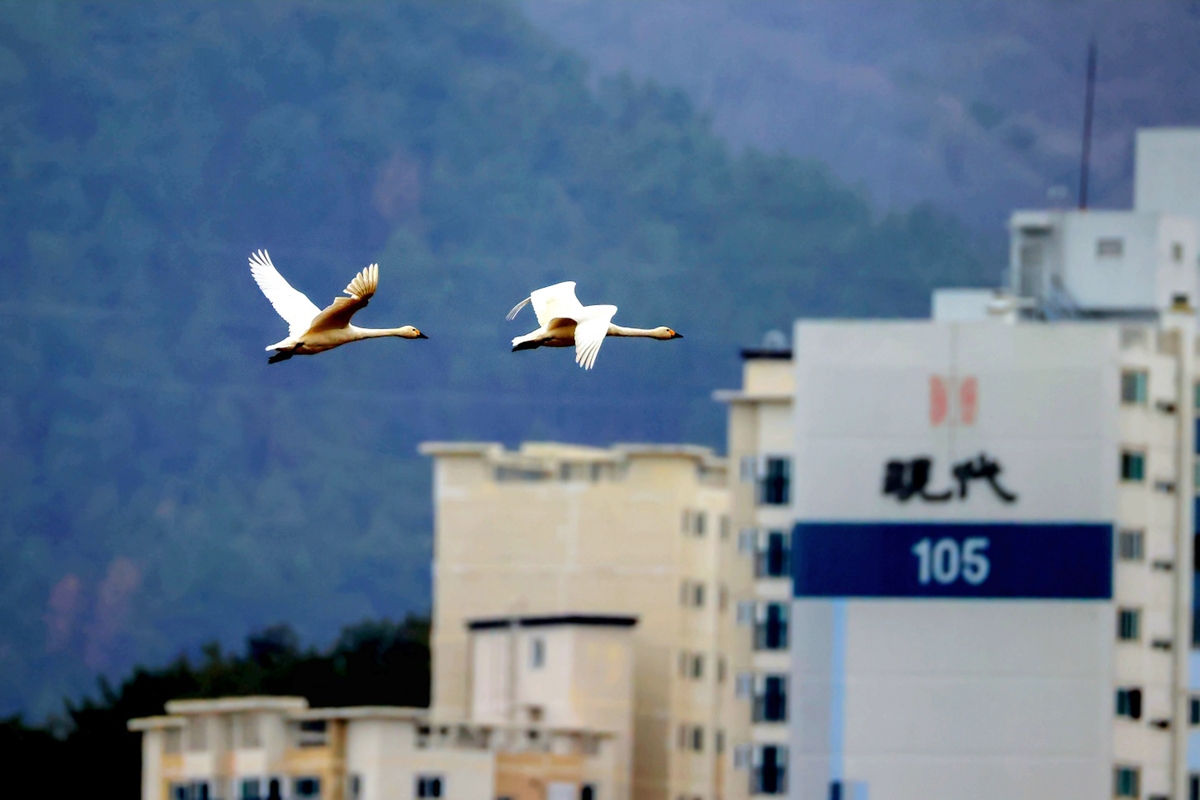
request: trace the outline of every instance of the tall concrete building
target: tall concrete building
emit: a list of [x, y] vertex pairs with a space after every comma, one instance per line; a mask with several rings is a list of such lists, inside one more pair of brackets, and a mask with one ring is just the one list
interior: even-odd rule
[[[529, 443], [512, 452], [497, 444], [427, 443], [420, 450], [434, 458], [435, 547], [432, 647], [434, 713], [455, 716], [471, 707], [467, 622], [476, 617], [593, 614], [634, 616], [634, 716], [625, 728], [593, 709], [564, 722], [592, 727], [613, 727], [632, 764], [632, 785], [614, 795], [613, 800], [709, 800], [744, 796], [744, 775], [732, 770], [732, 745], [748, 740], [748, 700], [736, 698], [733, 674], [745, 664], [743, 634], [737, 627], [731, 597], [748, 566], [729, 527], [725, 462], [704, 448], [667, 445], [622, 445], [606, 448]], [[532, 701], [518, 712], [556, 725], [555, 708]]]
[[[954, 290], [935, 293], [931, 321], [797, 321], [792, 346], [746, 350], [743, 387], [716, 396], [729, 404], [729, 458], [739, 466], [730, 515], [766, 555], [753, 593], [761, 609], [788, 586], [790, 658], [786, 663], [786, 735], [774, 720], [756, 720], [755, 790], [804, 800], [1041, 797], [1200, 798], [1200, 736], [1189, 750], [1189, 729], [1200, 722], [1200, 703], [1190, 678], [1195, 523], [1197, 371], [1197, 234], [1200, 182], [1180, 178], [1200, 171], [1200, 130], [1139, 131], [1136, 206], [1132, 211], [1032, 211], [1013, 214], [1009, 291]], [[780, 669], [771, 653], [753, 655], [756, 686]], [[773, 571], [790, 543], [791, 584], [774, 584]], [[774, 505], [784, 484], [789, 496], [783, 509]]]
[[792, 765], [797, 779], [793, 797], [825, 800], [833, 787], [844, 796], [867, 790], [872, 798], [1054, 796], [1181, 797], [1186, 780], [1187, 655], [1190, 642], [1193, 422], [1196, 343], [1190, 308], [1156, 325], [994, 322], [797, 323], [795, 334], [795, 491], [793, 640]]
[[744, 350], [743, 386], [737, 391], [717, 391], [714, 398], [729, 405], [727, 458], [735, 468], [730, 471], [730, 519], [738, 538], [738, 549], [749, 561], [737, 598], [737, 620], [747, 630], [743, 638], [750, 643], [748, 660], [741, 659], [736, 679], [736, 693], [750, 699], [751, 738], [734, 754], [738, 763], [745, 766], [744, 789], [754, 796], [786, 796], [789, 785], [789, 694], [793, 690], [790, 664], [791, 564], [793, 457], [792, 413], [795, 390], [792, 354], [782, 333], [768, 334], [762, 347]]

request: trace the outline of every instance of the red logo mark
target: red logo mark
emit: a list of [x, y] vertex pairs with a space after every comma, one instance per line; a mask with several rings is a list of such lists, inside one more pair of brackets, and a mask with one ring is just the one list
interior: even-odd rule
[[929, 414], [930, 424], [935, 427], [950, 419], [950, 396], [957, 388], [957, 398], [958, 420], [951, 419], [951, 424], [956, 421], [964, 425], [974, 425], [978, 410], [978, 385], [977, 378], [973, 376], [957, 379], [945, 378], [938, 375], [931, 375], [929, 385], [930, 394], [929, 405]]

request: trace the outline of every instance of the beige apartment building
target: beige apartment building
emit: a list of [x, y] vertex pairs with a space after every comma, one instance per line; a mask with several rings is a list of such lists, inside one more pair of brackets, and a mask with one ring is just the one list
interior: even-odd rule
[[[514, 452], [494, 443], [425, 443], [420, 450], [434, 459], [435, 544], [434, 548], [433, 713], [452, 716], [467, 714], [472, 704], [468, 620], [484, 616], [526, 617], [555, 614], [627, 615], [638, 619], [633, 632], [633, 714], [630, 726], [617, 730], [616, 756], [630, 758], [632, 783], [603, 800], [733, 800], [744, 797], [750, 780], [732, 756], [749, 738], [750, 699], [736, 696], [734, 675], [748, 668], [749, 631], [737, 628], [736, 603], [749, 592], [749, 557], [739, 554], [728, 516], [725, 461], [704, 448], [679, 445], [619, 445], [607, 448], [527, 443]], [[531, 695], [519, 703], [520, 721], [550, 720], [555, 711]], [[605, 729], [615, 724], [599, 706], [572, 723]], [[515, 658], [533, 660], [537, 653], [526, 649]]]
[[[618, 733], [629, 731], [632, 712], [633, 643], [630, 635], [637, 621], [629, 616], [577, 615], [470, 619], [471, 713], [451, 718], [430, 714], [426, 709], [387, 707], [310, 708], [301, 697], [245, 697], [167, 702], [165, 715], [131, 720], [128, 728], [142, 733], [142, 800], [490, 800], [601, 800], [622, 795], [629, 783], [627, 750], [618, 750]], [[519, 701], [524, 711], [532, 701], [547, 712], [537, 720], [515, 712]], [[563, 721], [590, 718], [602, 719], [605, 727], [590, 727]], [[537, 654], [532, 660], [516, 656], [526, 652]]]
[[762, 347], [743, 349], [743, 383], [741, 389], [716, 391], [713, 398], [728, 405], [727, 454], [736, 471], [730, 474], [730, 521], [737, 534], [737, 547], [750, 563], [746, 586], [739, 594], [737, 618], [749, 631], [748, 659], [740, 664], [735, 680], [735, 693], [749, 700], [748, 721], [752, 726], [750, 740], [734, 753], [739, 764], [747, 764], [749, 790], [752, 796], [772, 796], [788, 794], [788, 700], [791, 669], [789, 651], [789, 617], [791, 605], [791, 496], [793, 436], [792, 415], [795, 390], [794, 366], [785, 335], [777, 333], [766, 336]]

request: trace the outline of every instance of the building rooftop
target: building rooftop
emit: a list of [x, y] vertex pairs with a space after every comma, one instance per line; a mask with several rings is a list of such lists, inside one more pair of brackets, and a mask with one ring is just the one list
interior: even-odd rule
[[637, 623], [637, 616], [585, 614], [561, 614], [559, 615], [549, 615], [514, 617], [496, 617], [468, 620], [466, 624], [469, 630], [481, 630], [511, 627], [538, 627], [564, 625], [611, 627], [634, 627]]
[[536, 467], [549, 468], [556, 464], [567, 462], [574, 463], [618, 464], [634, 458], [679, 458], [692, 460], [705, 469], [725, 469], [725, 459], [716, 455], [711, 448], [689, 444], [617, 443], [608, 448], [557, 442], [524, 442], [515, 450], [506, 450], [503, 444], [495, 442], [453, 442], [434, 441], [421, 443], [417, 449], [421, 454], [436, 457], [479, 457], [501, 466]]
[[167, 713], [173, 715], [258, 711], [281, 711], [287, 713], [303, 711], [309, 707], [308, 701], [303, 697], [295, 696], [272, 696], [256, 695], [254, 696], [228, 697], [213, 699], [189, 699], [168, 701], [165, 706]]

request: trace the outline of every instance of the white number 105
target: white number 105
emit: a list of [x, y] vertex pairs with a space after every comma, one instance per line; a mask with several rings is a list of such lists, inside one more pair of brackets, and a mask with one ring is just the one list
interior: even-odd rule
[[912, 547], [911, 552], [918, 558], [918, 578], [920, 584], [927, 585], [932, 580], [940, 584], [951, 584], [960, 577], [971, 585], [979, 585], [985, 581], [990, 571], [990, 563], [985, 552], [990, 543], [986, 537], [968, 537], [961, 544], [953, 538], [942, 538], [935, 543], [929, 538], [922, 539]]

